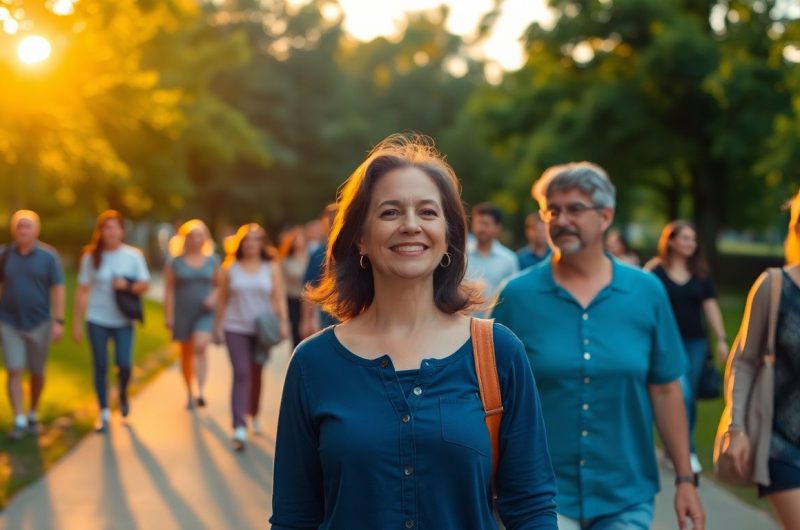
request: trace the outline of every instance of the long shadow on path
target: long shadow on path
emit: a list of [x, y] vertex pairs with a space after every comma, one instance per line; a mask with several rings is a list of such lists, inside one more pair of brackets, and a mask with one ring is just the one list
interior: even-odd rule
[[181, 528], [192, 530], [204, 527], [203, 523], [193, 509], [175, 489], [169, 477], [147, 446], [139, 439], [133, 426], [129, 424], [125, 424], [135, 454], [149, 475], [152, 483], [168, 506]]

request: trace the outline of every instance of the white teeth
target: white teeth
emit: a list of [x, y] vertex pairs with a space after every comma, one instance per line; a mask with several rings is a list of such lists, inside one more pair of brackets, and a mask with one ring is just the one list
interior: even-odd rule
[[418, 245], [402, 245], [404, 246], [400, 246], [394, 247], [395, 250], [401, 252], [418, 252], [424, 250], [424, 246]]

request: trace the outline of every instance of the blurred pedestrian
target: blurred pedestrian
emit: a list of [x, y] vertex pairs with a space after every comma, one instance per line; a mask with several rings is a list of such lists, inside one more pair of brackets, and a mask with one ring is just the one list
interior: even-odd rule
[[[57, 250], [39, 241], [40, 223], [39, 215], [30, 210], [19, 210], [11, 216], [10, 228], [13, 241], [4, 247], [0, 256], [0, 281], [2, 288], [0, 299], [0, 337], [2, 341], [4, 362], [7, 373], [7, 389], [14, 416], [10, 439], [19, 441], [27, 432], [35, 436], [39, 433], [38, 405], [45, 381], [45, 366], [51, 341], [59, 341], [63, 335], [65, 299], [63, 270]], [[22, 381], [24, 368], [30, 373], [30, 402], [27, 416], [25, 413]]]
[[[326, 206], [320, 217], [321, 230], [325, 235], [325, 243], [318, 246], [310, 255], [304, 279], [304, 285], [313, 288], [318, 287], [324, 275], [324, 265], [328, 246], [327, 241], [338, 207], [334, 202]], [[308, 337], [320, 330], [338, 322], [335, 318], [303, 295], [301, 302], [301, 313], [299, 329], [301, 339]]]
[[687, 424], [679, 378], [686, 372], [686, 360], [680, 336], [664, 287], [653, 275], [621, 264], [605, 255], [603, 236], [613, 220], [616, 197], [615, 188], [601, 167], [585, 162], [550, 167], [534, 185], [533, 191], [555, 252], [551, 261], [532, 268], [509, 281], [499, 297], [492, 316], [515, 332], [524, 343], [539, 384], [549, 445], [558, 485], [559, 528], [590, 530], [611, 528], [650, 529], [653, 520], [654, 498], [660, 487], [653, 437], [653, 416], [676, 469], [675, 507], [680, 528], [684, 528], [688, 516], [696, 529], [703, 529], [704, 517], [690, 464]]
[[[724, 444], [738, 474], [758, 484], [759, 495], [767, 497], [785, 529], [800, 529], [800, 380], [798, 376], [800, 364], [800, 191], [790, 203], [789, 233], [785, 246], [786, 265], [782, 270], [762, 274], [751, 288], [740, 329], [729, 363], [726, 386], [730, 415], [723, 416]], [[769, 335], [771, 283], [780, 282], [778, 314], [772, 342]], [[759, 370], [772, 370], [775, 377], [758, 378], [765, 384], [760, 388], [753, 386]], [[754, 433], [748, 421], [754, 413], [760, 420], [760, 428]]]
[[647, 263], [645, 269], [653, 272], [665, 286], [681, 334], [688, 361], [689, 371], [681, 379], [689, 424], [692, 470], [697, 474], [703, 470], [696, 453], [694, 435], [697, 413], [696, 401], [704, 365], [709, 354], [708, 335], [705, 324], [711, 325], [715, 338], [713, 350], [717, 355], [720, 361], [724, 363], [728, 355], [728, 344], [717, 296], [694, 226], [687, 221], [677, 220], [666, 225], [662, 231], [658, 245], [658, 256]]
[[[341, 193], [323, 280], [310, 296], [343, 322], [300, 344], [289, 365], [281, 406], [276, 444], [272, 528], [386, 529], [391, 528], [426, 528], [438, 530], [497, 529], [492, 505], [492, 450], [474, 364], [469, 318], [463, 314], [476, 302], [476, 291], [464, 285], [466, 220], [455, 174], [428, 142], [393, 135], [379, 144], [346, 182]], [[494, 481], [499, 515], [508, 529], [537, 528], [556, 529], [554, 479], [549, 461], [535, 384], [521, 344], [505, 327], [494, 325], [494, 345], [504, 411], [499, 432], [499, 463]]]
[[[466, 278], [482, 287], [482, 297], [489, 302], [493, 301], [502, 283], [507, 279], [519, 271], [519, 262], [516, 254], [497, 240], [502, 230], [502, 212], [496, 205], [484, 202], [473, 206], [471, 213], [471, 231], [474, 237], [474, 243], [470, 245], [468, 250]], [[483, 311], [478, 311], [475, 315], [482, 315]]]
[[[207, 370], [206, 350], [211, 340], [214, 310], [216, 303], [220, 272], [219, 260], [214, 254], [214, 245], [207, 227], [200, 219], [192, 219], [182, 224], [169, 243], [169, 255], [173, 258], [164, 266], [164, 310], [166, 325], [172, 332], [172, 338], [180, 343], [182, 372], [187, 391], [187, 409], [193, 409], [195, 405], [205, 407], [207, 403], [204, 392]], [[197, 398], [193, 390], [193, 379], [196, 374]]]
[[256, 361], [257, 334], [256, 321], [263, 313], [272, 313], [278, 318], [281, 338], [288, 338], [290, 333], [285, 289], [280, 268], [275, 261], [276, 253], [264, 228], [253, 222], [240, 227], [231, 241], [229, 254], [223, 266], [214, 324], [215, 337], [224, 337], [233, 369], [231, 400], [233, 427], [233, 446], [236, 451], [244, 450], [247, 438], [247, 415], [251, 417], [251, 427], [256, 434], [261, 432], [259, 417], [263, 364]]
[[550, 249], [547, 238], [546, 226], [537, 213], [529, 213], [525, 219], [525, 236], [528, 244], [516, 251], [520, 271], [537, 264], [550, 256]]
[[279, 248], [282, 270], [286, 286], [288, 309], [293, 344], [293, 348], [302, 340], [300, 332], [301, 301], [304, 289], [304, 280], [309, 261], [306, 237], [303, 227], [295, 226], [284, 234]]
[[144, 256], [139, 249], [124, 243], [125, 231], [123, 216], [115, 210], [106, 210], [98, 216], [90, 242], [84, 249], [80, 262], [73, 317], [73, 338], [78, 342], [82, 341], [84, 316], [93, 360], [94, 384], [100, 408], [100, 416], [96, 424], [96, 431], [103, 433], [107, 431], [110, 419], [110, 412], [107, 396], [108, 343], [113, 340], [119, 381], [119, 405], [122, 416], [127, 417], [130, 410], [128, 387], [131, 377], [133, 333], [133, 319], [123, 313], [118, 304], [114, 291], [123, 291], [140, 296], [146, 292], [149, 286], [150, 276]]
[[627, 240], [617, 228], [612, 228], [607, 231], [605, 238], [606, 249], [618, 260], [629, 265], [637, 267], [641, 267], [641, 258], [630, 246]]

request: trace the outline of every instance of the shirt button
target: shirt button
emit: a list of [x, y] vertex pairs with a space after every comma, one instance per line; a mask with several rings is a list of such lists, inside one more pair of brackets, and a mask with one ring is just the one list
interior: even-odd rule
[[584, 377], [583, 381], [585, 385], [586, 384], [589, 384], [591, 380], [590, 379], [589, 377]]
[[589, 406], [588, 404], [584, 404], [583, 403], [582, 408], [584, 411], [588, 411], [589, 410]]
[[589, 317], [588, 313], [583, 313], [582, 318], [585, 321], [589, 319]]
[[385, 359], [381, 361], [380, 365], [382, 368], [386, 368], [388, 365], [388, 360]]
[[589, 360], [591, 359], [591, 354], [587, 352], [586, 351], [583, 355], [583, 358], [588, 361]]
[[414, 527], [415, 523], [414, 521], [409, 519], [405, 521], [405, 528], [410, 529]]
[[588, 432], [587, 430], [583, 430], [581, 433], [582, 438], [583, 437], [587, 437], [588, 436]]
[[403, 423], [407, 423], [409, 422], [411, 418], [410, 415], [406, 414], [407, 415], [403, 415], [402, 418], [401, 417]]
[[411, 466], [405, 466], [403, 470], [404, 475], [407, 476], [411, 476], [413, 473], [413, 467]]
[[413, 394], [417, 396], [420, 396], [422, 393], [423, 392], [421, 387], [418, 386], [413, 388]]
[[588, 340], [590, 339], [584, 339], [583, 343], [584, 345], [588, 345], [590, 341]]
[[579, 463], [579, 464], [581, 467], [585, 466], [586, 461], [583, 459], [581, 459]]

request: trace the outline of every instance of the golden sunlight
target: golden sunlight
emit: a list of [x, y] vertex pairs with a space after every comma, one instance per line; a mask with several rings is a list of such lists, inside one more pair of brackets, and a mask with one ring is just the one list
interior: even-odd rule
[[32, 65], [40, 63], [48, 59], [50, 56], [52, 49], [50, 42], [44, 37], [37, 35], [34, 35], [23, 38], [20, 42], [17, 49], [18, 57], [21, 62], [28, 65]]

